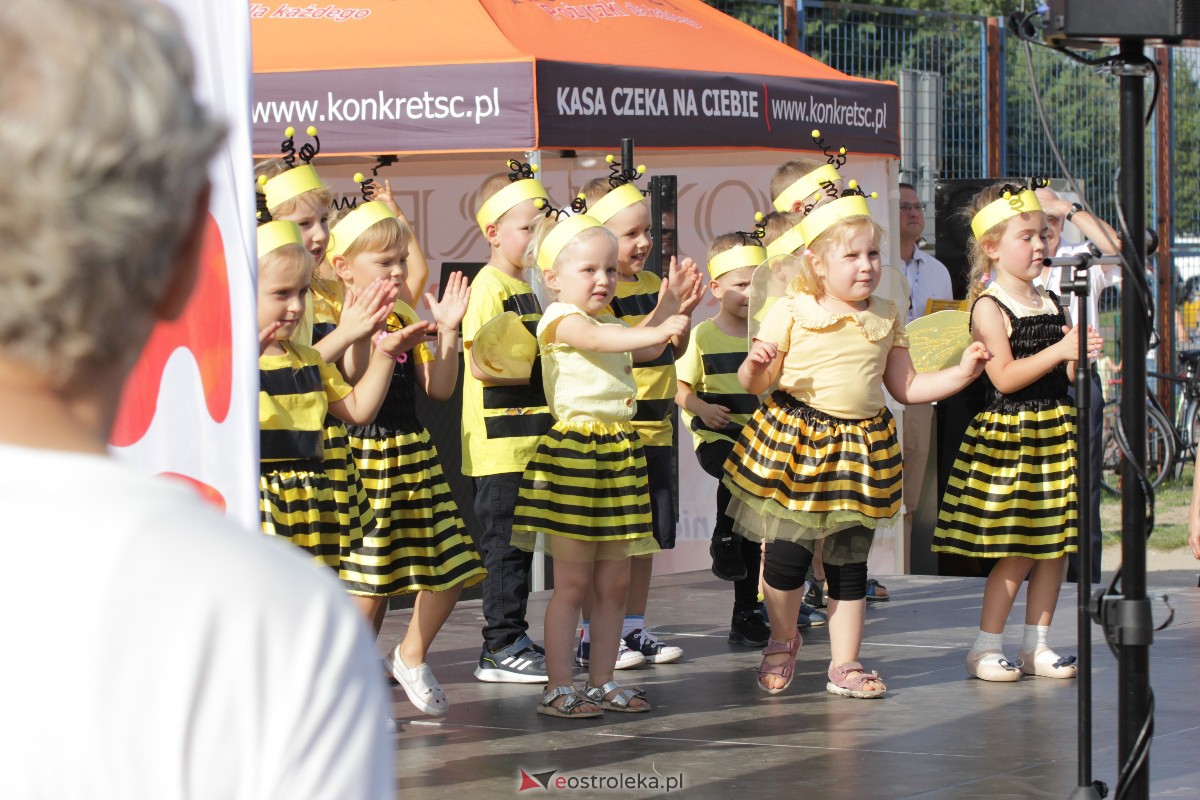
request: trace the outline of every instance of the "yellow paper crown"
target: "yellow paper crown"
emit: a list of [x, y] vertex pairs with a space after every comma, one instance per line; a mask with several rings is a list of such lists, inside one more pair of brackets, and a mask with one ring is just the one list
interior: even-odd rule
[[626, 183], [612, 190], [588, 208], [587, 214], [602, 223], [606, 223], [619, 212], [646, 198], [634, 184]]
[[525, 200], [548, 200], [549, 195], [540, 181], [535, 178], [517, 180], [500, 189], [483, 203], [476, 217], [478, 223], [485, 236], [487, 225], [495, 223], [504, 214]]
[[768, 250], [760, 245], [738, 245], [715, 255], [708, 263], [708, 270], [712, 279], [716, 279], [730, 271], [744, 267], [756, 267], [768, 258]]
[[1004, 196], [986, 205], [972, 218], [971, 227], [974, 236], [978, 239], [994, 226], [1018, 214], [1043, 210], [1034, 191], [1026, 189], [1014, 195], [1010, 192], [1005, 192]]
[[596, 227], [603, 227], [599, 221], [587, 214], [579, 214], [567, 218], [558, 222], [541, 243], [537, 257], [537, 263], [540, 269], [544, 271], [552, 269], [556, 260], [568, 243], [585, 230]]
[[390, 218], [395, 219], [396, 215], [387, 205], [380, 201], [371, 201], [358, 206], [351, 211], [336, 224], [331, 231], [327, 251], [329, 257], [344, 254], [358, 237], [379, 221]]
[[290, 244], [299, 244], [303, 247], [303, 240], [299, 227], [295, 222], [288, 220], [277, 220], [260, 225], [257, 229], [257, 257], [261, 258], [272, 251], [282, 246]]
[[826, 182], [838, 182], [843, 178], [833, 164], [826, 164], [800, 177], [780, 193], [773, 201], [773, 205], [776, 211], [783, 212], [791, 212], [797, 202], [802, 203], [815, 194], [822, 190], [821, 183]]
[[862, 216], [871, 217], [866, 196], [854, 194], [841, 197], [815, 209], [799, 223], [798, 228], [806, 246], [811, 245], [814, 240], [834, 224], [845, 219]]
[[263, 185], [267, 208], [272, 209], [276, 208], [285, 202], [306, 192], [325, 189], [325, 183], [316, 172], [315, 168], [308, 164], [304, 164], [288, 170], [266, 181]]

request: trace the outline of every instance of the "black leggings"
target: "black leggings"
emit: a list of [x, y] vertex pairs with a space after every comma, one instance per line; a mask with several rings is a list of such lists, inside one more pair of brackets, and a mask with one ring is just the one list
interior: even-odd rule
[[[799, 544], [783, 540], [777, 540], [767, 544], [763, 580], [769, 586], [780, 591], [792, 591], [802, 587], [813, 559], [812, 551]], [[841, 565], [825, 564], [826, 577], [829, 585], [828, 597], [835, 600], [863, 600], [866, 596], [867, 566], [865, 561]]]

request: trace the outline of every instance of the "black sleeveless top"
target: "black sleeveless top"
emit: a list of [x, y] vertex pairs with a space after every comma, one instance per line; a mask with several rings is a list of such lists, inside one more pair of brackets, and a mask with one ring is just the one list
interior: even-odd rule
[[[1069, 403], [1068, 393], [1069, 385], [1065, 363], [1060, 362], [1049, 372], [1023, 388], [1009, 394], [1000, 393], [987, 377], [986, 370], [982, 376], [985, 398], [985, 409], [1002, 413], [1012, 413], [1023, 410], [1038, 410]], [[1056, 310], [1054, 314], [1041, 314], [1019, 317], [1006, 305], [993, 295], [985, 295], [977, 298], [976, 303], [987, 298], [996, 303], [1008, 317], [1012, 328], [1010, 346], [1014, 360], [1029, 357], [1060, 341], [1064, 335], [1062, 329], [1066, 322], [1056, 294], [1048, 292]]]

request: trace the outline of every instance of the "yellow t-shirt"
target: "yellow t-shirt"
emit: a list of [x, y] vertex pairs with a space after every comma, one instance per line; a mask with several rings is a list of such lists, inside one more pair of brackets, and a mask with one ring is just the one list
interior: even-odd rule
[[869, 419], [879, 414], [885, 405], [882, 378], [889, 352], [894, 347], [909, 347], [903, 317], [892, 302], [872, 296], [866, 311], [851, 313], [835, 313], [822, 308], [811, 295], [799, 294], [779, 300], [771, 309], [755, 338], [776, 344], [784, 357], [778, 386], [813, 408], [842, 419]]
[[[676, 373], [672, 346], [668, 343], [660, 356], [652, 361], [633, 364], [633, 373], [638, 386], [637, 409], [632, 424], [645, 446], [672, 446], [672, 412], [676, 390]], [[637, 275], [637, 281], [618, 280], [616, 294], [611, 305], [606, 311], [630, 326], [635, 326], [656, 307], [662, 280], [654, 273], [643, 271]]]
[[694, 447], [698, 448], [702, 443], [720, 440], [733, 442], [759, 405], [758, 396], [744, 391], [738, 379], [737, 373], [748, 352], [747, 339], [742, 336], [731, 336], [723, 331], [711, 320], [705, 320], [693, 329], [686, 351], [676, 364], [678, 380], [689, 384], [700, 399], [709, 403], [724, 406], [730, 409], [730, 424], [719, 430], [708, 428], [700, 417], [681, 409], [682, 422], [692, 433]]
[[[531, 385], [487, 386], [474, 377], [468, 365], [463, 371], [463, 407], [461, 425], [463, 474], [475, 477], [523, 471], [534, 452], [541, 436], [554, 422], [548, 410], [541, 380], [535, 375]], [[464, 347], [469, 350], [476, 333], [486, 322], [507, 311], [515, 312], [533, 335], [541, 316], [541, 306], [528, 283], [512, 277], [487, 264], [472, 282], [470, 299], [462, 324]]]
[[340, 401], [354, 391], [335, 367], [324, 361], [315, 349], [285, 341], [282, 355], [262, 355], [259, 359], [260, 381], [260, 460], [265, 461], [317, 459], [322, 458], [324, 422], [330, 403]]
[[547, 343], [547, 333], [567, 316], [580, 315], [596, 326], [628, 327], [614, 316], [603, 314], [595, 319], [575, 305], [555, 302], [548, 307], [538, 326], [538, 342], [543, 358], [543, 381], [551, 412], [555, 419], [563, 423], [592, 421], [615, 422], [632, 420], [635, 412], [637, 386], [633, 376], [632, 360], [629, 353], [580, 350], [559, 342]]

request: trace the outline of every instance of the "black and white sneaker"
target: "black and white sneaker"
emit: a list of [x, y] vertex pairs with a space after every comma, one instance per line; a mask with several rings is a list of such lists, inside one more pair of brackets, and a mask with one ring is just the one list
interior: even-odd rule
[[488, 651], [485, 645], [473, 675], [479, 680], [485, 682], [518, 683], [547, 683], [547, 675], [544, 654], [536, 646], [528, 636], [522, 636], [512, 644], [494, 653]]

